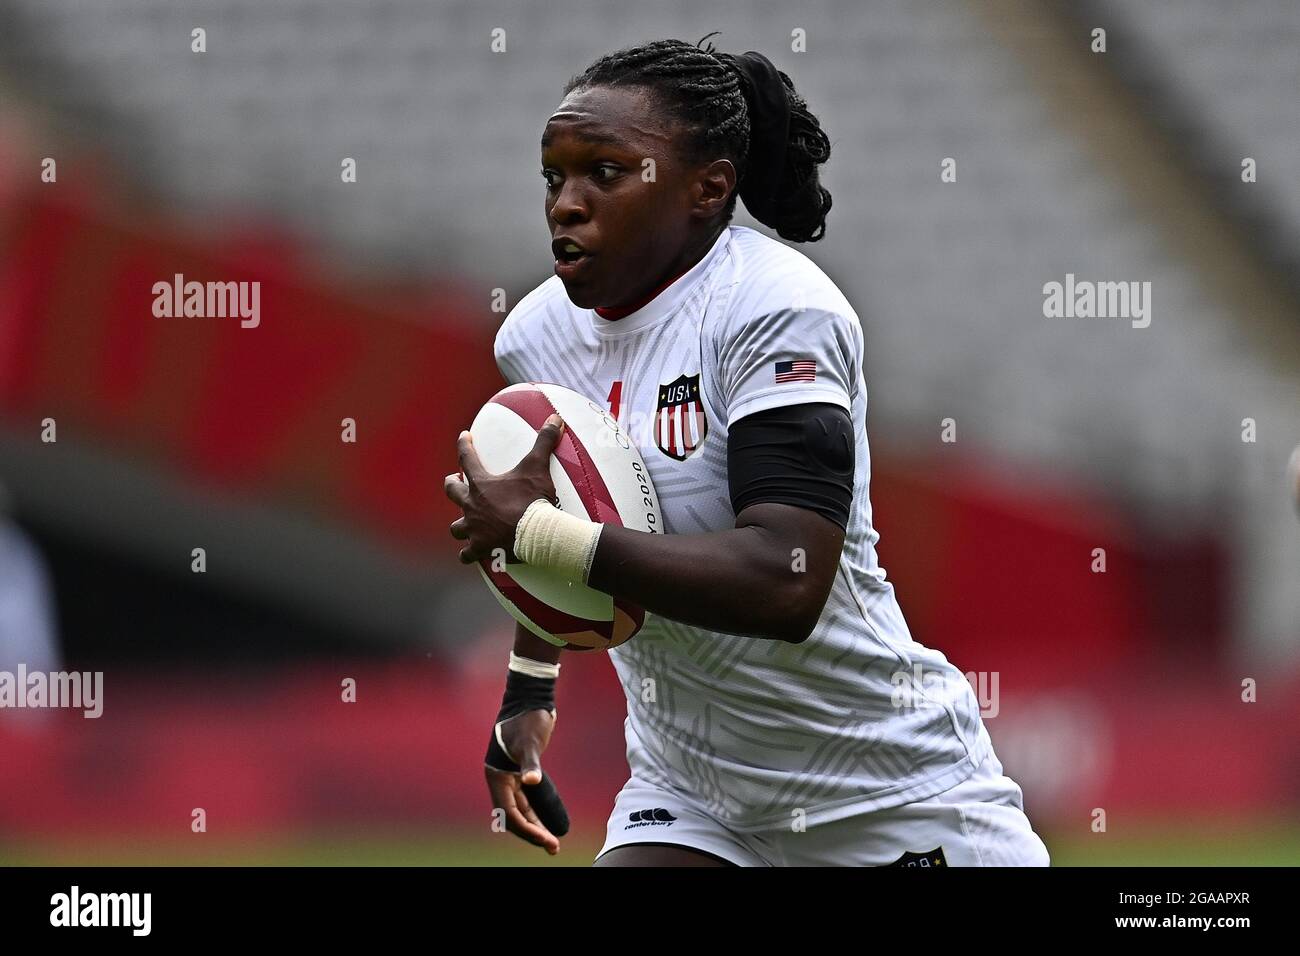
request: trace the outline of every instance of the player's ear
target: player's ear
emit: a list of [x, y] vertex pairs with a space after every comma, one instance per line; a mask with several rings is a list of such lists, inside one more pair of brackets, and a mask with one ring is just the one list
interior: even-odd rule
[[735, 166], [728, 159], [718, 159], [704, 167], [696, 182], [696, 202], [694, 212], [702, 218], [711, 218], [722, 211], [736, 186], [737, 178]]

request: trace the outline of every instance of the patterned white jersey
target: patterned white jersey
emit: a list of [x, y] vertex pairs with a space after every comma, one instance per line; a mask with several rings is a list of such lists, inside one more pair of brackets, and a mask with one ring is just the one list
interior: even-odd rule
[[572, 304], [559, 277], [549, 278], [520, 301], [507, 317], [494, 342], [497, 365], [508, 382], [546, 382], [564, 385], [610, 408], [641, 450], [659, 497], [666, 533], [697, 533], [734, 528], [727, 473], [727, 429], [740, 418], [771, 407], [829, 401], [849, 411], [856, 436], [854, 500], [835, 582], [814, 632], [800, 645], [722, 633], [649, 614], [635, 639], [609, 652], [627, 696], [626, 745], [633, 775], [684, 794], [738, 831], [789, 825], [801, 816], [807, 826], [931, 797], [968, 778], [992, 749], [968, 680], [941, 654], [913, 641], [877, 557], [871, 516], [862, 333], [857, 315], [834, 283], [803, 253], [745, 226], [727, 226], [703, 259], [645, 306], [616, 321]]

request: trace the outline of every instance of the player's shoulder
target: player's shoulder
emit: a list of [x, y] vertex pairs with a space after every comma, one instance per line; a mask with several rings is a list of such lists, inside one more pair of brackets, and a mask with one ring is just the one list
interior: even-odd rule
[[559, 304], [567, 306], [569, 302], [567, 293], [559, 277], [552, 275], [523, 296], [508, 313], [498, 332], [498, 336], [508, 330], [515, 334], [524, 332], [553, 306]]
[[558, 276], [551, 276], [522, 297], [508, 313], [497, 331], [494, 344], [494, 351], [498, 359], [512, 350], [527, 349], [547, 311], [557, 305], [567, 306], [569, 301], [562, 282]]
[[821, 267], [800, 250], [749, 227], [732, 226], [733, 290], [725, 313], [714, 328], [723, 339], [736, 335], [757, 324], [767, 325], [775, 321], [799, 325], [826, 325], [860, 329], [860, 320], [848, 299]]

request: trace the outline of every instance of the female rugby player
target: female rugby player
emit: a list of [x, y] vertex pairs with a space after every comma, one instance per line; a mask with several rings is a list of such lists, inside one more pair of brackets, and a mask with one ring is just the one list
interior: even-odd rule
[[[729, 224], [738, 195], [755, 218], [791, 243], [821, 240], [832, 198], [817, 176], [830, 142], [787, 76], [760, 54], [732, 55], [675, 40], [662, 40], [605, 55], [569, 83], [541, 138], [546, 213], [557, 273], [519, 301], [497, 334], [495, 358], [507, 382], [554, 382], [605, 402], [641, 450], [661, 501], [665, 535], [584, 521], [557, 509], [546, 463], [564, 425], [552, 415], [530, 455], [510, 473], [486, 473], [466, 431], [457, 441], [461, 473], [447, 476], [446, 493], [465, 512], [450, 528], [469, 564], [503, 549], [511, 559], [547, 566], [648, 610], [637, 637], [610, 651], [627, 697], [626, 743], [631, 776], [618, 796], [596, 865], [1044, 865], [1049, 857], [1024, 814], [1020, 788], [1002, 773], [967, 680], [944, 656], [913, 641], [876, 555], [869, 497], [861, 323], [838, 287], [803, 254], [757, 231]], [[561, 651], [519, 627], [485, 765], [491, 795], [513, 833], [556, 854], [569, 819], [540, 762], [555, 722], [554, 692]]]

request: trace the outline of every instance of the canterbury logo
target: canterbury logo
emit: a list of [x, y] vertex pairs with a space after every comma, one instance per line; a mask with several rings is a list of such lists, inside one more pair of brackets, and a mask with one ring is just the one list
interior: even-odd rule
[[661, 825], [670, 826], [677, 819], [668, 810], [661, 808], [654, 808], [635, 811], [629, 814], [630, 823], [625, 826], [624, 830], [637, 827]]

